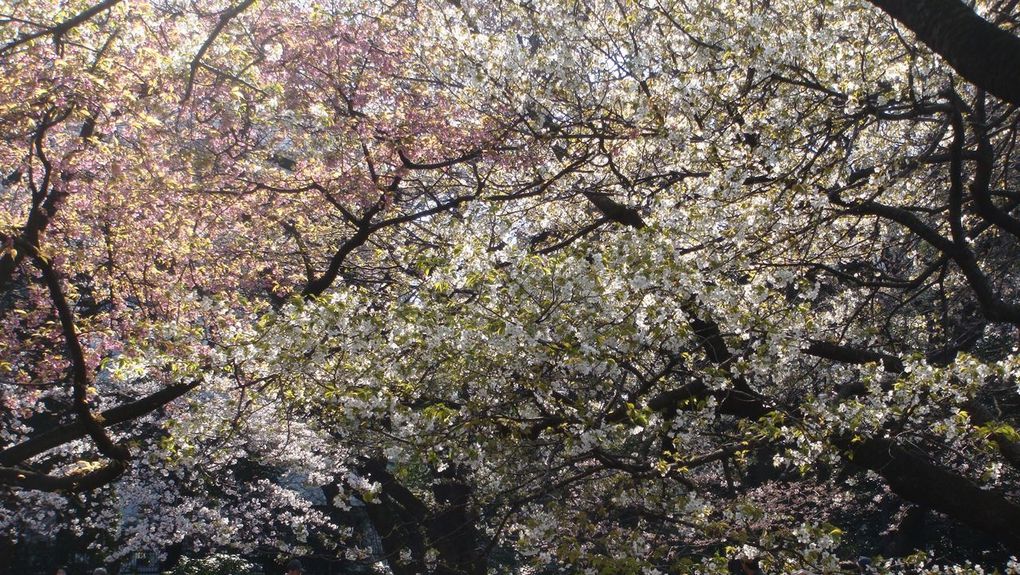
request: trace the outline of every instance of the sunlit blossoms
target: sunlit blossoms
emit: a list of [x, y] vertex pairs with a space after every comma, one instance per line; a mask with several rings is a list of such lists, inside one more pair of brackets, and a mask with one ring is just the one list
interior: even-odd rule
[[0, 527], [11, 555], [32, 538], [61, 534], [114, 561], [141, 550], [180, 555], [218, 551], [343, 557], [400, 575], [504, 572], [725, 573], [741, 560], [770, 572], [1016, 573], [1020, 543], [1020, 426], [1017, 174], [1017, 10], [1014, 2], [941, 0], [480, 2], [225, 1], [0, 2]]

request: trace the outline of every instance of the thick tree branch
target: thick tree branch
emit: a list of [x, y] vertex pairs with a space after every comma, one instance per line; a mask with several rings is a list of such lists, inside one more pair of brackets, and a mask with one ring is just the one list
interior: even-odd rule
[[348, 256], [356, 249], [365, 244], [371, 235], [377, 228], [371, 225], [371, 219], [381, 208], [381, 201], [364, 216], [358, 223], [355, 233], [341, 244], [332, 257], [326, 270], [321, 276], [309, 282], [302, 291], [301, 296], [307, 299], [317, 297], [330, 287], [339, 275], [341, 269]]
[[1020, 550], [1020, 506], [995, 492], [983, 489], [964, 477], [942, 468], [935, 464], [923, 453], [913, 448], [905, 447], [890, 439], [874, 438], [851, 445], [845, 439], [841, 445], [853, 463], [880, 474], [896, 494], [912, 502], [928, 506], [974, 528], [990, 533], [1013, 550]]
[[1020, 221], [1013, 217], [1007, 212], [999, 208], [992, 200], [990, 189], [992, 176], [995, 160], [994, 151], [990, 141], [985, 123], [987, 121], [984, 102], [984, 92], [978, 94], [978, 101], [975, 107], [975, 117], [971, 125], [977, 144], [977, 149], [974, 155], [975, 163], [975, 169], [974, 176], [969, 187], [970, 194], [974, 201], [974, 205], [979, 215], [987, 221], [1017, 238], [1020, 238]]
[[983, 19], [961, 0], [868, 0], [915, 33], [918, 39], [943, 58], [966, 80], [1015, 106], [1020, 106], [1020, 38]]
[[24, 249], [31, 250], [33, 261], [40, 270], [50, 292], [52, 302], [57, 312], [71, 366], [74, 406], [79, 420], [102, 454], [112, 459], [126, 461], [132, 457], [127, 447], [114, 443], [106, 432], [98, 419], [91, 411], [87, 397], [89, 385], [88, 368], [78, 336], [72, 311], [63, 294], [63, 290], [58, 276], [47, 259], [38, 253], [33, 246], [22, 245]]
[[881, 363], [886, 372], [900, 373], [904, 370], [903, 361], [898, 357], [892, 355], [860, 348], [840, 345], [825, 341], [813, 340], [803, 351], [809, 355], [842, 363], [856, 364]]
[[80, 474], [71, 474], [63, 476], [54, 476], [11, 467], [0, 467], [0, 484], [10, 485], [32, 490], [45, 491], [82, 492], [92, 490], [112, 482], [122, 475], [127, 468], [126, 462], [121, 460], [113, 459], [97, 469]]
[[473, 150], [462, 155], [451, 159], [432, 163], [422, 162], [415, 162], [408, 157], [402, 149], [398, 149], [397, 154], [404, 167], [410, 170], [429, 170], [440, 169], [476, 159], [481, 156], [483, 150], [479, 149]]
[[837, 191], [830, 192], [829, 197], [833, 203], [846, 208], [848, 214], [872, 215], [899, 223], [936, 249], [951, 258], [965, 276], [986, 318], [991, 321], [1012, 323], [1020, 326], [1020, 306], [1007, 303], [999, 298], [988, 278], [980, 268], [976, 256], [970, 248], [960, 224], [962, 196], [962, 177], [954, 174], [950, 192], [951, 200], [950, 217], [953, 239], [947, 239], [913, 213], [905, 209], [869, 200], [851, 203], [842, 199]]
[[607, 219], [623, 225], [637, 229], [645, 228], [646, 224], [639, 212], [635, 209], [624, 205], [614, 200], [606, 194], [599, 192], [586, 191], [582, 193]]
[[[331, 286], [338, 276], [343, 265], [349, 255], [356, 249], [366, 243], [372, 234], [381, 229], [400, 225], [453, 209], [475, 198], [475, 193], [455, 197], [427, 209], [386, 219], [373, 223], [372, 219], [382, 210], [385, 204], [385, 198], [381, 199], [360, 218], [355, 218], [356, 232], [342, 244], [334, 254], [326, 271], [319, 277], [308, 282], [301, 294], [303, 298], [312, 298], [320, 295]], [[399, 187], [400, 180], [396, 179], [386, 190], [391, 194]]]
[[850, 202], [843, 200], [839, 193], [834, 191], [829, 193], [829, 199], [836, 205], [847, 208], [847, 213], [857, 215], [871, 215], [881, 217], [899, 223], [940, 251], [951, 256], [955, 254], [956, 249], [952, 241], [944, 237], [914, 214], [905, 209], [876, 202], [872, 200], [868, 200], [857, 202]]
[[[33, 181], [29, 171], [29, 186], [32, 192], [32, 206], [25, 224], [17, 236], [9, 237], [0, 233], [0, 240], [18, 249], [5, 252], [0, 258], [0, 294], [7, 289], [15, 271], [29, 251], [37, 249], [41, 237], [66, 194], [66, 192], [53, 188], [50, 184], [52, 177], [52, 166], [45, 153], [44, 144], [48, 131], [68, 117], [72, 110], [69, 108], [53, 117], [50, 113], [45, 114], [36, 130], [33, 140], [33, 150], [43, 167], [43, 179], [38, 185]], [[18, 248], [19, 245], [29, 246], [30, 250]]]
[[[42, 433], [23, 442], [0, 451], [0, 465], [12, 466], [27, 460], [46, 451], [89, 435], [86, 426], [79, 420]], [[102, 426], [107, 427], [133, 420], [162, 407], [198, 386], [197, 382], [171, 386], [132, 402], [120, 405], [102, 412], [97, 419]]]

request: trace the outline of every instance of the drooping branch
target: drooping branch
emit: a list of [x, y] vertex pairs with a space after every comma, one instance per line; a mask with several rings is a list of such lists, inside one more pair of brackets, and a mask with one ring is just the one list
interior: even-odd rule
[[952, 256], [955, 252], [955, 247], [951, 240], [945, 237], [913, 213], [905, 209], [870, 200], [855, 202], [849, 202], [843, 199], [837, 191], [829, 192], [829, 199], [836, 205], [847, 208], [847, 213], [854, 215], [870, 215], [880, 217], [900, 224], [932, 246], [942, 252]]
[[996, 293], [988, 277], [982, 270], [974, 253], [969, 246], [962, 228], [962, 177], [958, 172], [960, 159], [956, 156], [953, 172], [950, 194], [950, 222], [953, 238], [946, 238], [916, 215], [906, 209], [870, 200], [851, 202], [842, 199], [837, 191], [830, 192], [829, 197], [834, 204], [847, 208], [845, 213], [855, 215], [870, 215], [896, 222], [950, 258], [965, 276], [986, 318], [991, 321], [1012, 323], [1020, 326], [1020, 306], [1003, 301]]

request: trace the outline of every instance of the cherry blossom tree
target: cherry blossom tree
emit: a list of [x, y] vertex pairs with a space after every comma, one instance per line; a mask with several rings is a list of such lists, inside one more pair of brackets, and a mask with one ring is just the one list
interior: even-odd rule
[[[115, 533], [122, 550], [184, 542], [250, 550], [261, 544], [312, 545], [310, 531], [342, 535], [333, 518], [351, 505], [363, 506], [393, 573], [480, 573], [509, 566], [615, 573], [722, 572], [735, 555], [761, 560], [768, 570], [836, 572], [854, 555], [894, 555], [876, 567], [893, 573], [936, 560], [914, 552], [918, 518], [937, 526], [945, 542], [921, 542], [934, 555], [957, 546], [1002, 569], [1020, 546], [1016, 267], [1016, 2], [829, 0], [566, 2], [246, 2], [199, 6], [184, 2], [17, 4], [1, 15], [3, 222], [3, 470], [5, 528], [22, 531], [66, 520], [68, 529]], [[892, 510], [901, 520], [881, 536], [866, 529]], [[350, 537], [348, 555], [366, 554]], [[982, 572], [962, 562], [952, 572]]]
[[[344, 6], [226, 4], [200, 9], [179, 3], [105, 4], [55, 7], [40, 3], [11, 7], [3, 40], [4, 91], [5, 243], [2, 276], [5, 301], [3, 482], [12, 487], [5, 521], [10, 530], [23, 530], [16, 500], [35, 491], [78, 493], [104, 489], [85, 499], [107, 505], [84, 522], [109, 527], [128, 507], [135, 515], [176, 503], [193, 515], [122, 533], [135, 546], [171, 543], [197, 530], [214, 541], [225, 541], [295, 505], [291, 527], [300, 526], [312, 510], [296, 491], [265, 480], [215, 494], [221, 503], [207, 506], [199, 494], [221, 486], [220, 477], [262, 460], [310, 476], [345, 475], [334, 456], [312, 456], [316, 431], [289, 421], [289, 409], [261, 374], [241, 372], [231, 351], [260, 319], [291, 297], [316, 298], [337, 281], [388, 291], [406, 271], [395, 246], [420, 244], [413, 223], [438, 219], [474, 197], [497, 163], [513, 163], [521, 146], [495, 106], [473, 97], [469, 103], [453, 90], [456, 79], [415, 53], [411, 11], [367, 13]], [[232, 503], [261, 497], [263, 505], [229, 527]], [[189, 403], [173, 402], [199, 386]], [[191, 416], [197, 404], [213, 409]]]

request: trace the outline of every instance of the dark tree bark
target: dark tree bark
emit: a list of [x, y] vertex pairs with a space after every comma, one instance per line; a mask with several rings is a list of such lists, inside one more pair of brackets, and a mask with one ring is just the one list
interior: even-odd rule
[[[369, 517], [380, 537], [388, 562], [396, 575], [484, 575], [487, 571], [487, 556], [481, 549], [475, 516], [470, 507], [471, 488], [458, 478], [457, 472], [450, 470], [441, 473], [432, 487], [435, 503], [434, 509], [428, 506], [390, 474], [382, 460], [372, 460], [363, 465], [367, 475], [382, 486], [378, 501], [365, 505]], [[436, 565], [432, 569], [424, 559], [429, 547], [436, 551]], [[401, 558], [401, 550], [410, 550], [410, 558]]]
[[582, 194], [609, 220], [623, 225], [637, 229], [645, 228], [646, 224], [638, 211], [633, 208], [617, 202], [604, 193], [587, 191]]
[[976, 86], [1016, 106], [1020, 106], [1020, 38], [983, 19], [963, 2], [959, 0], [868, 0], [915, 33], [919, 40], [945, 59], [962, 77]]
[[[365, 507], [370, 520], [380, 537], [387, 561], [395, 575], [418, 575], [428, 572], [424, 560], [426, 544], [422, 528], [426, 520], [427, 510], [424, 504], [393, 477], [386, 468], [385, 461], [372, 460], [366, 463], [364, 468], [369, 478], [382, 484], [378, 502], [367, 503]], [[402, 557], [402, 550], [410, 550], [410, 557]]]
[[429, 527], [431, 537], [442, 561], [435, 570], [435, 575], [485, 575], [487, 568], [487, 561], [480, 554], [476, 518], [472, 512], [470, 504], [471, 487], [460, 479], [458, 474], [453, 467], [440, 474], [440, 479], [433, 484], [432, 489], [438, 508], [432, 515]]
[[937, 510], [966, 525], [991, 534], [1012, 551], [1020, 550], [1020, 506], [995, 492], [983, 489], [966, 478], [933, 464], [925, 454], [915, 449], [904, 447], [889, 439], [876, 438], [865, 440], [854, 445], [844, 444], [853, 463], [876, 472], [883, 478], [896, 494], [907, 500]]
[[883, 536], [882, 554], [889, 557], [903, 557], [923, 548], [925, 541], [924, 531], [928, 513], [927, 507], [908, 504], [902, 514], [900, 519], [887, 535]]

